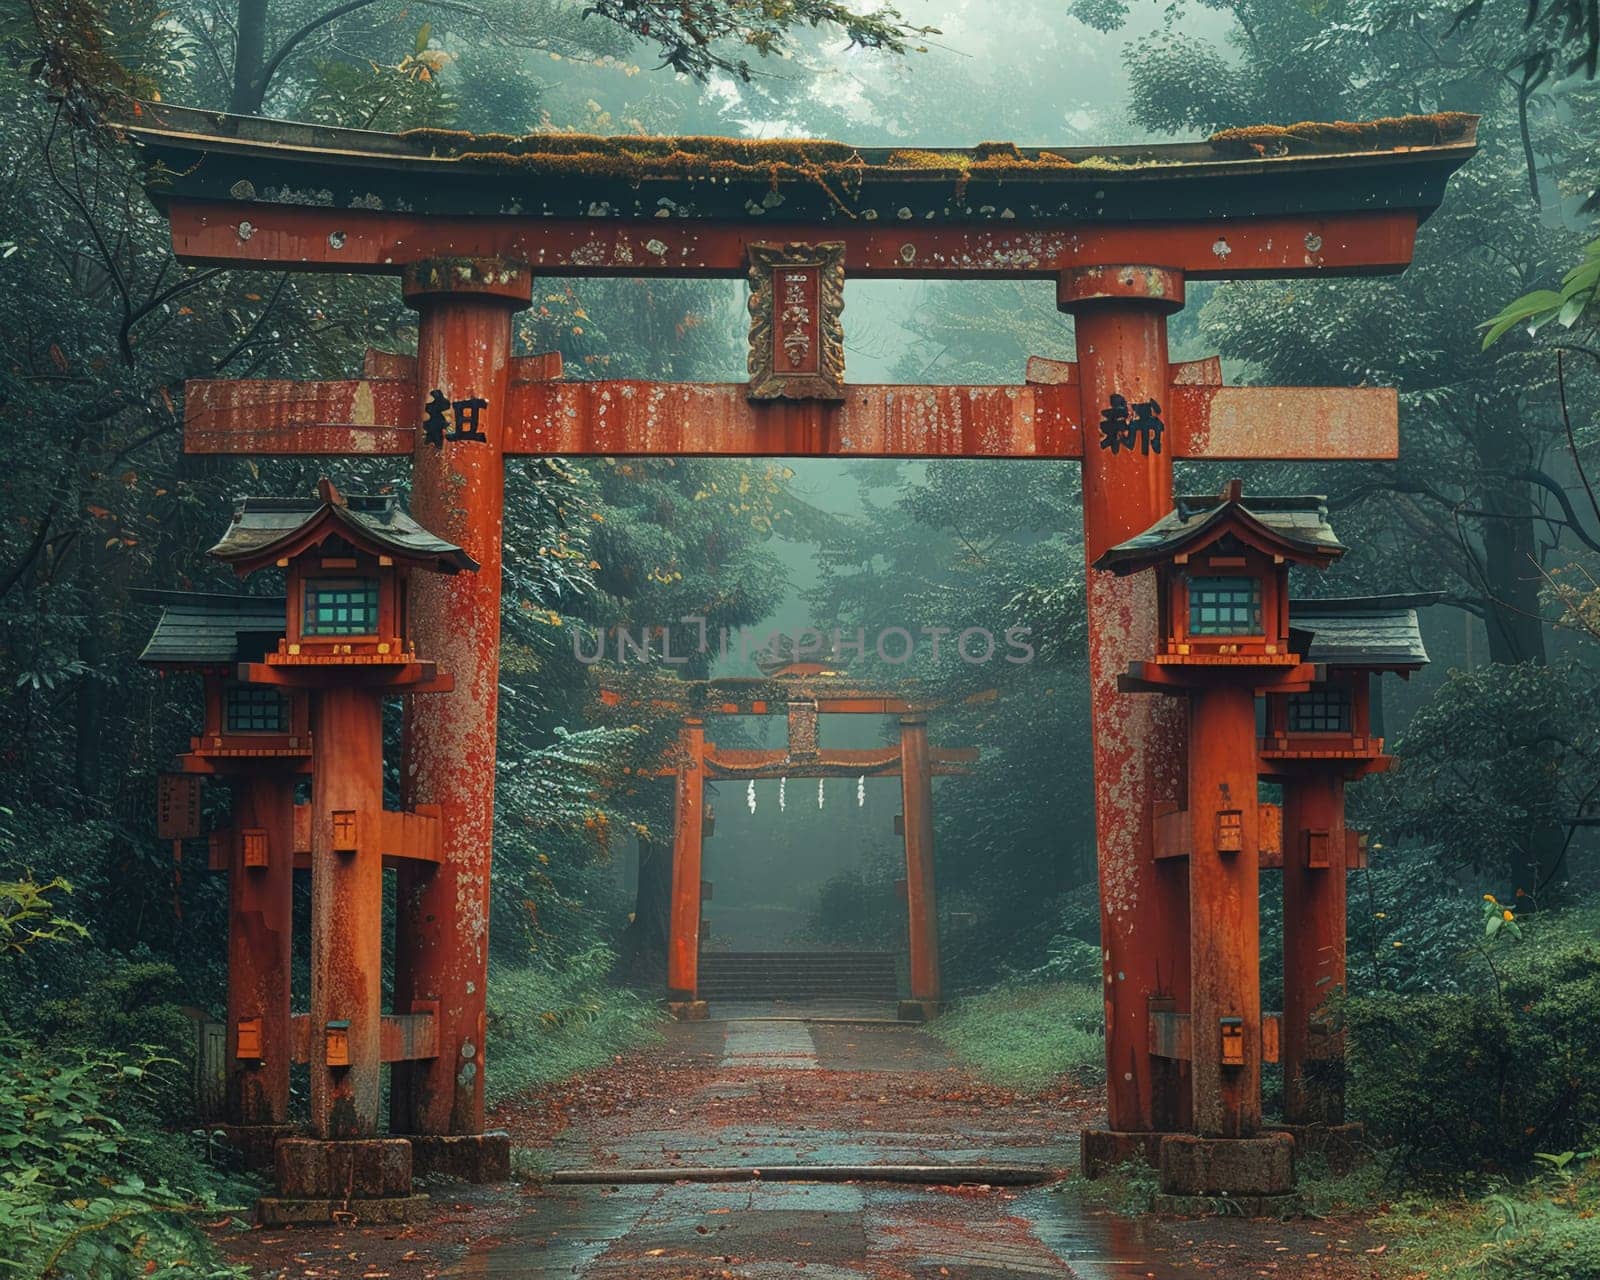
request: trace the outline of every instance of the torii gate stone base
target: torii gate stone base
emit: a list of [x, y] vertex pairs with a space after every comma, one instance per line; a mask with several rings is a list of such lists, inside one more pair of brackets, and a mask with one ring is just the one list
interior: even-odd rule
[[[419, 583], [414, 604], [419, 652], [455, 672], [454, 688], [407, 720], [406, 805], [437, 804], [447, 834], [440, 864], [408, 871], [400, 892], [395, 999], [439, 1001], [438, 1056], [395, 1072], [391, 1126], [396, 1134], [473, 1136], [482, 1132], [484, 1007], [493, 795], [504, 459], [516, 455], [760, 455], [1080, 459], [1087, 563], [1171, 509], [1174, 460], [1391, 459], [1398, 449], [1394, 391], [1220, 387], [1217, 364], [1172, 365], [1165, 330], [1190, 280], [1399, 272], [1409, 263], [1417, 225], [1440, 202], [1448, 175], [1474, 152], [1475, 118], [1450, 114], [1381, 122], [1233, 130], [1205, 142], [1104, 148], [895, 151], [817, 142], [572, 137], [481, 138], [432, 130], [390, 135], [257, 120], [148, 103], [127, 130], [151, 163], [150, 194], [170, 219], [175, 252], [184, 263], [397, 275], [420, 320], [417, 357], [373, 355], [363, 377], [340, 382], [197, 382], [187, 388], [185, 446], [191, 453], [409, 458], [415, 518], [477, 559], [480, 573]], [[1184, 921], [1187, 866], [1153, 858], [1154, 807], [1177, 799], [1184, 780], [1184, 724], [1167, 700], [1119, 695], [1116, 677], [1153, 647], [1158, 609], [1151, 575], [1090, 573], [1088, 601], [1110, 1128], [1096, 1150], [1142, 1151], [1151, 1135], [1189, 1125], [1181, 1070], [1150, 1052], [1150, 1005], [1187, 981]], [[560, 381], [557, 357], [513, 358], [513, 312], [529, 303], [533, 276], [749, 277], [753, 312], [750, 383], [718, 385]], [[843, 384], [842, 293], [844, 278], [1048, 279], [1076, 325], [1076, 365], [1036, 367], [1027, 383], [996, 387], [874, 387]]]

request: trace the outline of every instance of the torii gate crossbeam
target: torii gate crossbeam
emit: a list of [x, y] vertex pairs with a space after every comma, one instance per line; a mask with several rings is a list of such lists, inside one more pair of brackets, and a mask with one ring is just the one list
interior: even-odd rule
[[[421, 329], [417, 360], [376, 359], [365, 379], [317, 384], [191, 384], [185, 447], [198, 452], [412, 456], [415, 516], [482, 563], [480, 574], [431, 585], [417, 604], [425, 653], [449, 658], [458, 684], [411, 725], [406, 776], [413, 800], [440, 804], [447, 833], [443, 865], [408, 882], [397, 996], [440, 999], [440, 1056], [395, 1083], [397, 1131], [471, 1133], [482, 1130], [482, 1050], [504, 458], [520, 453], [1082, 458], [1086, 560], [1151, 525], [1171, 508], [1173, 459], [1389, 458], [1398, 450], [1393, 392], [1224, 388], [1168, 362], [1166, 316], [1183, 305], [1185, 279], [1355, 275], [1404, 269], [1420, 222], [1440, 201], [1448, 175], [1474, 152], [1474, 119], [1460, 116], [1233, 131], [1204, 143], [1043, 151], [1003, 147], [914, 153], [803, 143], [683, 140], [481, 139], [432, 131], [386, 136], [149, 105], [127, 130], [152, 162], [151, 194], [171, 220], [175, 250], [184, 262], [400, 275]], [[851, 278], [1049, 278], [1076, 325], [1076, 368], [1035, 368], [1030, 384], [1006, 388], [840, 388], [840, 401], [750, 402], [745, 388], [553, 383], [554, 362], [511, 358], [512, 313], [529, 302], [532, 275], [736, 277], [763, 246], [825, 240]], [[1160, 700], [1119, 698], [1115, 676], [1150, 648], [1158, 605], [1149, 582], [1090, 573], [1088, 601], [1111, 1128], [1136, 1133], [1182, 1126], [1186, 1091], [1149, 1050], [1150, 1000], [1188, 985], [1184, 868], [1153, 859], [1152, 805], [1174, 797], [1183, 780], [1182, 727]], [[1119, 404], [1166, 414], [1167, 443], [1138, 448], [1112, 417]], [[483, 402], [469, 432], [428, 439], [437, 406]]]

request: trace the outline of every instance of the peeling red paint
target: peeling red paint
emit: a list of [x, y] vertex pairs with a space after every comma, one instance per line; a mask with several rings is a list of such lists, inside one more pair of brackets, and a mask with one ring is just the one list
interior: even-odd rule
[[[1101, 899], [1102, 951], [1106, 1011], [1108, 1116], [1112, 1130], [1147, 1130], [1180, 1105], [1173, 1097], [1158, 1100], [1148, 1045], [1148, 1001], [1179, 968], [1186, 939], [1182, 898], [1174, 899], [1170, 877], [1157, 877], [1150, 819], [1159, 781], [1172, 775], [1174, 744], [1182, 740], [1162, 699], [1126, 696], [1117, 691], [1116, 676], [1154, 644], [1157, 613], [1154, 583], [1146, 576], [1121, 579], [1091, 569], [1087, 583], [1092, 728], [1095, 754], [1096, 828]], [[1058, 290], [1058, 302], [1073, 313], [1076, 324], [1078, 377], [1082, 419], [1095, 422], [1114, 392], [1131, 400], [1168, 401], [1166, 317], [1182, 294], [1181, 280], [1169, 283], [1159, 299], [1130, 298], [1123, 283], [1104, 293], [1100, 274], [1065, 277]], [[1094, 448], [1085, 452], [1083, 479], [1086, 560], [1091, 564], [1106, 548], [1151, 526], [1172, 504], [1172, 453], [1118, 452]]]
[[419, 341], [411, 420], [422, 421], [422, 406], [436, 388], [450, 401], [477, 396], [489, 402], [479, 415], [485, 442], [452, 442], [442, 450], [419, 437], [413, 456], [412, 513], [423, 526], [464, 548], [481, 565], [477, 574], [421, 577], [412, 583], [410, 610], [418, 652], [449, 667], [456, 681], [452, 691], [408, 704], [402, 781], [410, 803], [438, 805], [442, 827], [442, 860], [437, 866], [411, 865], [400, 870], [397, 891], [395, 1008], [407, 1012], [423, 1000], [438, 1002], [438, 1057], [395, 1068], [390, 1117], [395, 1132], [469, 1134], [482, 1133], [490, 864], [493, 841], [504, 483], [503, 441], [508, 419], [512, 312], [528, 299], [526, 272], [468, 269], [467, 276], [446, 262], [437, 279], [418, 271], [408, 290], [408, 302], [419, 310]]
[[[178, 257], [192, 263], [272, 262], [293, 270], [399, 273], [406, 264], [446, 255], [517, 260], [546, 276], [652, 276], [741, 278], [747, 270], [749, 244], [815, 241], [820, 229], [807, 224], [565, 220], [508, 216], [451, 217], [261, 204], [250, 205], [251, 234], [239, 238], [239, 205], [172, 197], [167, 208]], [[1156, 246], [1161, 263], [1197, 279], [1400, 270], [1410, 262], [1419, 213], [1413, 209], [1381, 211], [1079, 226], [1070, 230], [1003, 230], [847, 224], [827, 227], [825, 237], [846, 245], [846, 270], [851, 278], [1052, 278], [1065, 270], [1149, 261]], [[337, 248], [328, 242], [333, 220], [345, 236]], [[1224, 234], [1229, 252], [1219, 256], [1214, 247]], [[1307, 250], [1313, 239], [1321, 241], [1320, 253]]]

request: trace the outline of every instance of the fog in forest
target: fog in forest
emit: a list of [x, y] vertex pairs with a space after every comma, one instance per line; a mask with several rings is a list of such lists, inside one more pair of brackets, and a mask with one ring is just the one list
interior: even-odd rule
[[[1291, 1014], [1331, 1125], [1372, 1158], [1353, 1174], [1323, 1148], [1301, 1149], [1301, 1179], [1371, 1266], [1399, 1275], [1600, 1276], [1600, 873], [1600, 452], [1600, 17], [1586, 0], [903, 0], [896, 11], [858, 3], [619, 0], [4, 0], [0, 201], [0, 751], [0, 1235], [26, 1236], [24, 1274], [102, 1280], [136, 1254], [159, 1280], [219, 1254], [196, 1223], [260, 1192], [210, 1128], [251, 1116], [283, 1131], [339, 1112], [351, 1023], [327, 1002], [330, 946], [369, 1007], [361, 1136], [517, 1130], [519, 1177], [541, 1181], [560, 1116], [740, 1057], [686, 1023], [749, 998], [800, 1020], [840, 987], [933, 1061], [927, 1095], [1102, 1127], [1158, 1075], [1190, 1129], [1196, 1055], [1253, 1054], [1228, 1105], [1299, 1124], [1303, 1084], [1261, 1047]], [[434, 464], [497, 405], [449, 382], [467, 346], [513, 400], [552, 406], [577, 383], [724, 383], [728, 421], [672, 421], [693, 442], [729, 426], [831, 430], [814, 394], [768, 412], [752, 382], [752, 331], [774, 307], [741, 278], [760, 233], [791, 215], [807, 243], [849, 233], [865, 272], [923, 271], [911, 231], [989, 256], [1010, 228], [1138, 245], [1134, 279], [1185, 292], [1166, 320], [1170, 389], [1257, 388], [1230, 426], [1257, 462], [1175, 461], [1177, 495], [1303, 498], [1271, 508], [1347, 549], [1290, 567], [1278, 665], [1343, 606], [1361, 657], [1317, 747], [1272, 772], [1277, 729], [1337, 683], [1326, 665], [1277, 703], [1253, 685], [1233, 705], [1248, 801], [1148, 726], [1184, 666], [1244, 667], [1237, 645], [1191, 655], [1180, 622], [1280, 598], [1265, 569], [1241, 606], [1236, 544], [1211, 578], [1163, 561], [1190, 596], [1099, 617], [1167, 646], [1125, 677], [1126, 723], [1106, 715], [1098, 851], [1087, 600], [1083, 467], [1078, 460], [685, 456], [528, 453], [563, 408], [507, 424], [501, 581], [451, 633], [440, 587], [368, 528], [316, 571], [378, 573], [306, 586], [311, 542], [258, 564], [237, 546], [286, 510], [420, 512], [455, 521]], [[844, 280], [845, 383], [1027, 394], [1028, 368], [1065, 389], [1075, 327], [1037, 261], [962, 274]], [[1189, 998], [1209, 925], [1158, 939], [1169, 969], [1140, 987], [1112, 957], [1107, 930], [1159, 932], [1162, 904], [1105, 875], [1140, 853], [1145, 883], [1189, 895], [1197, 829], [1224, 855], [1250, 850], [1275, 820], [1279, 842], [1222, 926], [1255, 1006], [1198, 1030]], [[447, 339], [412, 244], [436, 215], [472, 244], [504, 223], [583, 246], [503, 271], [499, 338]], [[306, 719], [338, 679], [281, 674], [327, 609], [330, 669], [402, 667], [358, 731], [369, 805], [316, 809], [327, 734]], [[1337, 887], [1314, 1017], [1295, 978], [1293, 894], [1311, 869]], [[650, 217], [668, 239], [702, 231], [737, 257], [637, 277], [623, 241]], [[1120, 392], [1092, 413], [1071, 394], [1083, 451], [1135, 445]], [[310, 883], [365, 856], [362, 911], [329, 915]], [[1398, 397], [1397, 458], [1350, 426], [1386, 387]], [[1107, 1011], [1138, 986], [1137, 1046], [1107, 1070]], [[913, 201], [952, 174], [927, 209], [858, 207], [871, 172]], [[438, 763], [473, 727], [428, 707], [470, 688], [483, 741]], [[1330, 819], [1286, 793], [1320, 750]], [[475, 820], [451, 831], [427, 794], [443, 776]], [[921, 763], [930, 762], [932, 871], [918, 865]], [[1151, 742], [1165, 796], [1116, 771]], [[914, 991], [913, 936], [937, 943], [933, 994]], [[1153, 1171], [1120, 1169], [1130, 1204], [1153, 1205]], [[1044, 173], [1068, 204], [1006, 203]], [[455, 575], [473, 555], [446, 539], [424, 569]], [[238, 979], [271, 951], [271, 1001]], [[781, 1029], [823, 1064], [832, 1033]], [[1271, 398], [1267, 388], [1329, 388], [1326, 399]], [[1239, 814], [1269, 815], [1238, 845]]]

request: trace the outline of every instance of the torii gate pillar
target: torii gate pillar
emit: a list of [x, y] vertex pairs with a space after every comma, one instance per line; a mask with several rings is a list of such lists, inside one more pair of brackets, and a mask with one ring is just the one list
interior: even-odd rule
[[935, 878], [931, 763], [926, 716], [918, 714], [900, 717], [901, 774], [909, 936], [910, 1001], [902, 1002], [899, 1013], [902, 1020], [925, 1020], [938, 1014], [941, 994]]
[[707, 1012], [706, 1003], [699, 998], [698, 973], [702, 903], [702, 844], [704, 832], [705, 730], [703, 718], [687, 717], [679, 734], [676, 779], [668, 964], [668, 1006], [679, 1018], [703, 1019]]
[[[1149, 1001], [1188, 991], [1188, 929], [1186, 868], [1156, 864], [1151, 823], [1155, 800], [1176, 799], [1183, 767], [1183, 708], [1168, 698], [1127, 698], [1117, 690], [1117, 676], [1156, 647], [1160, 613], [1153, 575], [1116, 576], [1089, 568], [1086, 574], [1096, 819], [1107, 1059], [1107, 1114], [1112, 1133], [1140, 1134], [1186, 1127], [1188, 1089], [1180, 1067], [1157, 1065], [1148, 1048]], [[1170, 511], [1173, 502], [1172, 447], [1154, 439], [1150, 447], [1096, 448], [1095, 429], [1115, 394], [1130, 403], [1170, 401], [1167, 316], [1184, 305], [1184, 276], [1175, 269], [1144, 265], [1084, 267], [1058, 277], [1057, 307], [1073, 315], [1084, 440], [1082, 482], [1086, 564], [1092, 565], [1106, 549], [1146, 529]], [[1131, 1149], [1111, 1157], [1110, 1164], [1134, 1154]]]
[[1284, 1118], [1290, 1125], [1343, 1125], [1345, 1118], [1342, 1086], [1317, 1079], [1305, 1069], [1310, 1061], [1336, 1062], [1343, 1058], [1343, 1034], [1317, 1016], [1330, 994], [1345, 987], [1347, 935], [1347, 865], [1345, 857], [1330, 857], [1326, 866], [1311, 866], [1303, 853], [1307, 832], [1322, 832], [1326, 846], [1342, 855], [1346, 848], [1345, 777], [1330, 769], [1307, 769], [1283, 780], [1284, 1004], [1283, 1008]]
[[[447, 258], [408, 264], [404, 277], [405, 302], [419, 312], [416, 422], [427, 420], [436, 389], [445, 402], [477, 402], [475, 425], [482, 437], [451, 435], [449, 448], [416, 431], [411, 509], [420, 524], [461, 547], [481, 565], [477, 574], [420, 575], [411, 583], [413, 630], [421, 656], [448, 664], [455, 677], [454, 689], [407, 709], [403, 784], [408, 808], [422, 802], [440, 806], [444, 844], [439, 865], [408, 867], [398, 873], [395, 1008], [402, 1012], [418, 1001], [438, 1001], [438, 1057], [396, 1066], [390, 1094], [393, 1131], [413, 1135], [481, 1135], [483, 1131], [489, 888], [493, 833], [502, 568], [505, 414], [509, 400], [513, 315], [532, 299], [528, 267], [499, 259]], [[444, 1161], [471, 1165], [472, 1156], [451, 1153]], [[452, 420], [449, 430], [473, 429], [470, 420]]]

